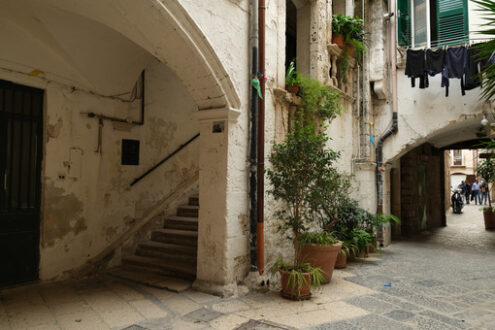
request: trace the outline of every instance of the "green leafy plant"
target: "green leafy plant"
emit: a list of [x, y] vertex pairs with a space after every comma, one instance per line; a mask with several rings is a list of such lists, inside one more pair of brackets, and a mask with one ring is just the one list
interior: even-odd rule
[[351, 231], [351, 235], [353, 244], [357, 247], [357, 249], [360, 253], [362, 252], [367, 253], [367, 247], [371, 245], [371, 243], [375, 241], [375, 239], [371, 234], [364, 230], [362, 229], [356, 228]]
[[[480, 58], [487, 60], [494, 56], [495, 52], [495, 39], [492, 38], [495, 33], [495, 1], [491, 0], [473, 0], [473, 2], [481, 6], [480, 11], [483, 12], [483, 16], [484, 24], [482, 24], [483, 30], [476, 32], [486, 36], [490, 40], [475, 47], [480, 50]], [[488, 65], [482, 72], [481, 77], [483, 82], [482, 87], [482, 98], [488, 101], [493, 100], [495, 96], [495, 65]]]
[[[494, 155], [491, 154], [488, 158], [479, 165], [477, 169], [477, 174], [483, 178], [487, 184], [486, 187], [487, 191], [487, 195], [490, 196], [489, 191], [489, 187], [491, 182], [492, 184], [495, 180], [495, 164], [493, 160]], [[488, 199], [489, 204], [488, 208], [483, 208], [483, 212], [488, 212], [492, 210], [491, 200], [489, 196]]]
[[354, 48], [354, 55], [357, 61], [362, 61], [362, 56], [366, 50], [364, 42], [365, 33], [364, 30], [364, 23], [362, 19], [358, 17], [354, 17], [354, 18], [340, 14], [332, 16], [332, 32], [335, 34], [340, 34], [344, 35], [344, 41], [346, 45], [343, 50], [337, 64], [339, 74], [344, 84], [347, 84], [348, 80], [347, 77], [347, 73], [349, 66], [349, 62], [351, 57], [349, 53], [349, 44]]
[[[317, 267], [312, 267], [309, 263], [303, 262], [296, 265], [290, 265], [285, 262], [282, 257], [279, 257], [276, 262], [271, 268], [271, 273], [273, 274], [281, 270], [289, 272], [289, 276], [286, 289], [289, 289], [293, 295], [300, 295], [302, 289], [304, 285], [309, 285], [318, 287], [325, 282], [323, 275], [323, 271]], [[308, 283], [304, 275], [305, 273], [309, 273], [311, 277], [311, 283]]]
[[299, 242], [302, 245], [315, 244], [326, 245], [330, 245], [338, 243], [339, 241], [333, 234], [329, 232], [324, 231], [322, 232], [305, 232], [301, 233], [300, 237]]
[[322, 120], [326, 120], [330, 121], [337, 117], [336, 116], [341, 114], [342, 108], [339, 99], [339, 93], [330, 91], [328, 87], [322, 84], [317, 80], [301, 75], [299, 77], [300, 90], [299, 95], [302, 99], [303, 103], [298, 112], [300, 116], [296, 119], [300, 121], [302, 125], [307, 124], [307, 119], [314, 120], [315, 116], [317, 116]]
[[296, 69], [295, 65], [295, 61], [291, 61], [288, 68], [287, 69], [285, 79], [285, 83], [289, 86], [296, 86], [300, 84], [300, 75]]

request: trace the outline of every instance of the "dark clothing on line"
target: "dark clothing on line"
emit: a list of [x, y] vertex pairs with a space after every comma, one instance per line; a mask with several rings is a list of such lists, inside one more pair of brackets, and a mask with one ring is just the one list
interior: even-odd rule
[[454, 78], [461, 79], [461, 87], [462, 95], [465, 95], [465, 84], [464, 79], [465, 69], [467, 61], [467, 49], [464, 46], [460, 47], [447, 49], [445, 56], [445, 66], [442, 73], [442, 87], [446, 87], [446, 97], [449, 93], [449, 79]]
[[442, 73], [445, 63], [445, 51], [442, 49], [435, 50], [429, 49], [426, 52], [426, 70], [430, 76], [433, 76], [439, 73]]
[[470, 46], [467, 50], [467, 62], [465, 70], [466, 77], [465, 78], [465, 90], [470, 90], [481, 86], [481, 80], [478, 75], [480, 71], [479, 69], [481, 60], [479, 58], [479, 50]]
[[415, 79], [418, 78], [420, 79], [420, 84], [419, 88], [425, 88], [429, 86], [428, 77], [426, 72], [425, 51], [423, 50], [417, 50], [407, 49], [406, 68], [405, 73], [411, 80], [411, 86], [415, 88]]

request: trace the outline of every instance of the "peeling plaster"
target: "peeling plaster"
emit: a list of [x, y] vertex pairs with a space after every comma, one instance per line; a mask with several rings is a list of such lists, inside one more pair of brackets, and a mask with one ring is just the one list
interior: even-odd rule
[[62, 239], [69, 234], [76, 236], [87, 229], [86, 219], [82, 216], [83, 212], [83, 204], [74, 193], [67, 194], [63, 188], [56, 187], [50, 181], [45, 187], [44, 211], [42, 223], [43, 227], [43, 235], [41, 243], [43, 247], [50, 247], [54, 246], [55, 242]]
[[63, 120], [60, 118], [59, 117], [55, 125], [47, 125], [47, 133], [48, 139], [52, 138], [53, 139], [57, 138], [59, 136], [63, 126]]

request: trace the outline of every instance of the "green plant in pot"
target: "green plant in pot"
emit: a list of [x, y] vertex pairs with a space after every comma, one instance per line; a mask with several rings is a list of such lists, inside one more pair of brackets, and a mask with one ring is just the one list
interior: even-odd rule
[[284, 268], [279, 268], [282, 276], [282, 296], [298, 300], [308, 298], [294, 290], [302, 284], [293, 282], [283, 279], [291, 274], [299, 279], [310, 278], [310, 272], [316, 276], [321, 270], [312, 266], [306, 267], [307, 262], [297, 259], [297, 251], [302, 234], [306, 231], [308, 218], [310, 211], [309, 197], [315, 179], [318, 175], [318, 166], [315, 166], [315, 159], [320, 158], [321, 147], [324, 137], [316, 131], [314, 125], [305, 124], [300, 120], [295, 120], [293, 130], [289, 132], [283, 142], [273, 146], [273, 151], [269, 158], [271, 165], [266, 172], [271, 184], [270, 192], [275, 200], [283, 202], [284, 206], [275, 212], [279, 222], [279, 231], [292, 241], [294, 248], [294, 257], [291, 264], [284, 264]]
[[477, 168], [477, 174], [486, 182], [487, 186], [487, 191], [489, 206], [483, 208], [483, 212], [485, 225], [485, 229], [495, 229], [495, 211], [491, 203], [490, 192], [489, 188], [491, 184], [495, 181], [495, 163], [493, 160], [494, 154], [490, 154], [488, 158], [483, 161]]
[[300, 89], [300, 75], [295, 66], [295, 60], [291, 61], [288, 68], [287, 69], [285, 79], [285, 89], [290, 92], [294, 94], [298, 93]]
[[343, 50], [337, 63], [338, 69], [338, 73], [345, 85], [348, 81], [347, 74], [351, 57], [355, 57], [358, 62], [362, 61], [362, 56], [366, 49], [364, 43], [364, 24], [363, 20], [357, 17], [352, 18], [341, 14], [337, 14], [332, 16], [332, 42], [339, 45]]

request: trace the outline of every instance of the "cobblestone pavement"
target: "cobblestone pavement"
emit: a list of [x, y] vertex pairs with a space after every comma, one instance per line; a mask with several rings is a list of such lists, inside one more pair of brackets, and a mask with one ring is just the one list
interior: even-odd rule
[[156, 329], [399, 329], [495, 329], [495, 232], [485, 232], [479, 206], [467, 205], [463, 215], [448, 215], [448, 226], [414, 240], [397, 242], [371, 257], [350, 265], [346, 270], [336, 270], [331, 283], [314, 292], [312, 300], [301, 302], [286, 301], [275, 291], [263, 293], [251, 293], [242, 297], [225, 299], [193, 291], [187, 291], [180, 294], [122, 281], [105, 276], [93, 279], [44, 285], [31, 285], [0, 291], [0, 329], [127, 329], [131, 330]]

